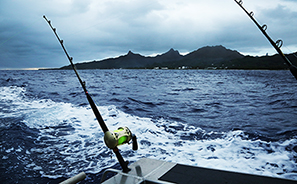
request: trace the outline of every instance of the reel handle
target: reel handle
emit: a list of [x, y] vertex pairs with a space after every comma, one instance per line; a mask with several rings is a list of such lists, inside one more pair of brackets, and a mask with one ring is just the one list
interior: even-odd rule
[[138, 150], [138, 147], [137, 138], [135, 134], [132, 134], [132, 148], [134, 151]]

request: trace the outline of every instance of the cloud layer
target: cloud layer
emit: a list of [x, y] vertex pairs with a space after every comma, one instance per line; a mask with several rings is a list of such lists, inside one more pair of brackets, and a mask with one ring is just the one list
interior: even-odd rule
[[[66, 47], [75, 62], [87, 61], [119, 56], [126, 53], [130, 50], [143, 55], [152, 55], [165, 52], [171, 48], [177, 49], [182, 53], [189, 52], [208, 45], [223, 45], [228, 48], [236, 50], [244, 54], [261, 55], [268, 53], [275, 54], [274, 50], [236, 3], [232, 0], [210, 0], [206, 1], [198, 0], [179, 1], [175, 0], [94, 0], [46, 0], [42, 1], [32, 0], [25, 1], [21, 0], [1, 0], [0, 5], [0, 68], [25, 68], [60, 67], [69, 64], [52, 32], [42, 17], [46, 15], [57, 29], [58, 33], [65, 42]], [[297, 2], [293, 0], [272, 0], [268, 1], [244, 0], [244, 6], [249, 10], [253, 10], [256, 18], [260, 23], [268, 25], [268, 33], [276, 40], [282, 38], [285, 45], [284, 52], [292, 52], [297, 50]]]

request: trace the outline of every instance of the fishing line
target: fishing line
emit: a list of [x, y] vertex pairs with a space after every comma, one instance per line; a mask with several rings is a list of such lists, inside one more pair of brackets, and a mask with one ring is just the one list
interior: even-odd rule
[[5, 43], [10, 40], [22, 33], [26, 31], [24, 30], [22, 30], [18, 32], [13, 35], [0, 43], [0, 47]]
[[[6, 58], [5, 59], [4, 61], [7, 63], [8, 61], [13, 62], [15, 62], [20, 63], [20, 62], [14, 59], [10, 56], [7, 54], [10, 54], [14, 56], [15, 54], [4, 48], [3, 50], [5, 51], [0, 53], [2, 53], [2, 57]], [[16, 37], [25, 31], [22, 31], [24, 30], [20, 31], [16, 33], [12, 36], [6, 39], [0, 43], [0, 47], [4, 46], [5, 43]], [[9, 68], [4, 68], [7, 69]], [[2, 65], [1, 67], [3, 67]], [[7, 47], [7, 44], [6, 45]]]
[[[22, 39], [15, 39], [16, 37], [24, 35], [22, 34], [29, 31], [26, 29], [22, 29], [24, 28], [19, 26], [14, 29], [14, 30], [18, 29], [20, 31], [17, 31], [6, 39], [5, 39], [0, 43], [0, 47], [3, 47], [5, 48], [3, 48], [4, 52], [1, 52], [3, 58], [4, 56], [5, 58], [4, 62], [8, 63], [8, 61], [13, 62], [15, 62], [17, 64], [21, 64], [23, 63], [18, 60], [20, 59], [14, 58], [20, 56], [16, 53], [18, 52], [12, 52], [8, 49], [4, 49], [6, 48], [9, 48], [9, 45], [10, 41], [14, 41], [14, 40], [18, 41], [20, 40], [24, 42], [24, 43], [26, 42]], [[36, 20], [29, 24], [35, 25], [39, 20], [37, 19], [33, 19]], [[19, 68], [16, 69], [25, 69], [21, 67]], [[8, 69], [13, 69], [11, 68], [5, 68]], [[10, 53], [12, 56], [9, 56]], [[12, 33], [12, 31], [9, 32]], [[13, 47], [13, 46], [14, 45], [10, 46]], [[1, 65], [0, 69], [2, 67]], [[5, 47], [3, 46], [7, 46]], [[14, 50], [16, 50], [15, 48]], [[14, 57], [12, 57], [13, 55]]]
[[21, 31], [12, 36], [0, 43], [0, 47], [5, 43], [13, 38], [17, 36], [21, 33], [25, 31]]
[[[266, 32], [268, 32], [270, 36], [271, 34], [272, 36], [272, 37], [276, 38], [276, 37], [273, 31], [270, 31], [272, 30], [267, 28]], [[296, 55], [292, 52], [294, 51], [292, 51], [288, 48], [289, 47], [283, 44], [282, 47], [286, 48], [290, 54], [293, 54], [296, 58]], [[261, 23], [262, 22], [257, 19], [257, 20], [261, 25], [265, 25]], [[284, 41], [283, 43], [285, 43]]]
[[[288, 48], [289, 47], [285, 45], [281, 46], [287, 49], [289, 53], [285, 54], [286, 55], [291, 54], [295, 57], [297, 58], [297, 57], [294, 52], [295, 51], [293, 51]], [[269, 29], [269, 34], [273, 36], [272, 37], [276, 38], [274, 33], [270, 30]], [[257, 19], [258, 23], [259, 21], [261, 25], [265, 25], [263, 24]], [[268, 28], [266, 31], [268, 32]]]
[[[0, 43], [0, 47], [5, 43], [14, 38], [20, 35], [20, 34], [26, 32], [24, 31], [28, 31], [27, 30], [20, 27], [16, 27], [19, 28], [20, 31], [18, 31], [11, 36]], [[36, 25], [36, 22], [40, 20], [37, 19], [33, 19], [36, 20], [29, 24], [33, 25]]]
[[285, 55], [282, 51], [281, 48], [283, 44], [283, 41], [281, 40], [274, 41], [268, 34], [267, 31], [267, 25], [265, 24], [260, 25], [254, 17], [254, 13], [252, 11], [248, 12], [243, 5], [243, 1], [241, 0], [234, 0], [242, 9], [249, 17], [254, 23], [266, 38], [270, 43], [273, 47], [278, 53], [284, 61], [285, 61], [293, 76], [297, 79], [297, 67], [294, 65], [292, 63]]
[[[268, 25], [264, 23], [260, 20], [262, 19], [256, 18], [254, 17], [255, 15], [255, 13], [253, 13], [253, 16], [255, 20], [261, 25], [266, 25], [265, 32], [266, 30], [267, 34], [271, 35], [271, 37], [276, 38], [277, 38], [274, 33], [271, 29], [268, 28], [271, 28], [267, 26]], [[286, 48], [288, 47], [283, 45], [282, 47], [286, 47]], [[276, 54], [277, 54], [277, 52], [273, 53]], [[280, 40], [282, 39], [277, 39]]]
[[285, 48], [290, 51], [288, 52], [290, 53], [297, 58], [296, 53], [295, 55], [294, 51], [290, 50], [286, 45]]

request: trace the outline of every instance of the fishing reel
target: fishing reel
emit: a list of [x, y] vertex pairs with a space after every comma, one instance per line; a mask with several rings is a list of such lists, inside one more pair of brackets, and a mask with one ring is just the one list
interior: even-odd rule
[[137, 139], [135, 135], [131, 133], [130, 129], [127, 127], [119, 127], [118, 129], [113, 131], [109, 131], [105, 132], [104, 137], [105, 144], [106, 144], [108, 148], [113, 149], [117, 147], [118, 146], [129, 143], [132, 139], [132, 149], [134, 150], [138, 150]]

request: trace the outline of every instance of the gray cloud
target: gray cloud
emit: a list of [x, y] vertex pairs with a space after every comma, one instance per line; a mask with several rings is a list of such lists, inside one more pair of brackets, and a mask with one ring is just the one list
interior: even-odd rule
[[[118, 56], [126, 53], [130, 50], [145, 55], [157, 54], [165, 52], [171, 48], [177, 49], [181, 52], [189, 52], [207, 45], [223, 45], [228, 48], [235, 49], [245, 54], [257, 54], [274, 53], [273, 49], [249, 19], [233, 0], [224, 0], [220, 1], [214, 0], [205, 1], [201, 0], [190, 0], [181, 2], [176, 0], [155, 0], [145, 1], [133, 0], [127, 1], [111, 0], [89, 0], [83, 1], [77, 0], [67, 1], [61, 0], [27, 1], [17, 0], [13, 1], [3, 0], [0, 3], [0, 68], [24, 68], [47, 67], [59, 67], [69, 64], [55, 37], [42, 17], [44, 13], [52, 22], [65, 44], [67, 49], [74, 58], [75, 62], [86, 61]], [[274, 39], [282, 38], [287, 46], [296, 51], [297, 8], [295, 1], [283, 0], [272, 0], [268, 3], [255, 0], [246, 1], [244, 5], [247, 9], [255, 11], [256, 20], [264, 21], [268, 26], [268, 31]]]

